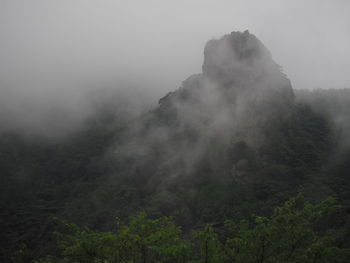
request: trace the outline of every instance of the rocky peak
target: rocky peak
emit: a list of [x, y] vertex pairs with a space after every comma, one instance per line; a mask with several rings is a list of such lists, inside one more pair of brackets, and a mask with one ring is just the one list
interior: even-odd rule
[[293, 113], [294, 101], [294, 93], [290, 81], [282, 71], [280, 66], [274, 62], [268, 49], [252, 34], [246, 32], [233, 32], [218, 39], [208, 41], [204, 50], [204, 62], [202, 68], [203, 74], [193, 75], [183, 82], [181, 87], [176, 91], [170, 93], [160, 100], [160, 105], [154, 112], [158, 122], [170, 127], [169, 122], [174, 127], [189, 127], [193, 130], [198, 130], [201, 135], [206, 131], [211, 136], [226, 137], [228, 142], [233, 137], [237, 140], [241, 139], [256, 145], [265, 140], [263, 134], [277, 123], [288, 121]]
[[[261, 149], [269, 148], [272, 142], [278, 137], [282, 141], [284, 136], [282, 127], [287, 127], [292, 123], [295, 110], [294, 95], [290, 82], [280, 68], [273, 60], [269, 51], [255, 36], [246, 31], [228, 34], [217, 40], [211, 40], [205, 45], [204, 55], [203, 72], [189, 77], [184, 81], [179, 89], [164, 96], [159, 102], [159, 106], [150, 113], [144, 116], [145, 128], [141, 130], [142, 138], [145, 142], [145, 149], [150, 149], [154, 152], [160, 153], [169, 172], [177, 170], [180, 163], [182, 174], [193, 174], [200, 163], [206, 162], [214, 174], [220, 173], [234, 163], [235, 171], [251, 165], [246, 160], [255, 158], [242, 157], [243, 153], [249, 156], [262, 153]], [[235, 157], [235, 152], [239, 152], [240, 159]]]
[[218, 39], [214, 39], [207, 42], [204, 51], [204, 62], [202, 68], [203, 74], [213, 80], [225, 85], [241, 85], [250, 81], [255, 80], [263, 75], [280, 73], [280, 67], [273, 61], [270, 53], [264, 45], [252, 34], [247, 31], [243, 32], [233, 32]]
[[218, 39], [208, 41], [204, 50], [204, 62], [202, 67], [203, 75], [220, 86], [230, 87], [236, 91], [243, 90], [251, 90], [255, 89], [259, 92], [273, 92], [282, 96], [287, 104], [293, 103], [294, 99], [293, 91], [289, 80], [282, 71], [281, 67], [273, 61], [271, 54], [261, 41], [247, 31], [242, 32], [233, 32]]

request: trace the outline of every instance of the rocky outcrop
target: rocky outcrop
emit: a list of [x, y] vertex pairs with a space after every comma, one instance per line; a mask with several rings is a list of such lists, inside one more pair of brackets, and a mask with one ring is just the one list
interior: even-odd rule
[[288, 120], [292, 114], [294, 102], [294, 94], [290, 81], [282, 71], [280, 66], [274, 62], [270, 53], [264, 45], [252, 34], [245, 32], [233, 32], [219, 39], [207, 41], [204, 51], [204, 62], [202, 68], [202, 74], [194, 75], [185, 80], [177, 91], [170, 93], [159, 101], [160, 105], [154, 112], [160, 122], [171, 124], [175, 127], [186, 127], [193, 130], [197, 130], [200, 135], [207, 133], [219, 135], [227, 141], [243, 140], [255, 145], [261, 145], [265, 140], [263, 131], [274, 123]]
[[[271, 184], [278, 184], [275, 188], [282, 192], [288, 191], [299, 184], [303, 179], [303, 174], [299, 173], [312, 167], [312, 160], [322, 160], [317, 154], [328, 148], [328, 142], [314, 134], [327, 134], [327, 126], [310, 112], [294, 104], [294, 94], [290, 82], [279, 66], [273, 60], [269, 51], [255, 36], [246, 31], [228, 34], [217, 40], [211, 40], [205, 45], [204, 55], [203, 72], [189, 77], [182, 84], [180, 88], [160, 99], [158, 107], [148, 114], [144, 114], [141, 125], [138, 121], [135, 134], [131, 134], [125, 145], [119, 145], [117, 150], [119, 163], [127, 166], [125, 174], [127, 178], [132, 178], [141, 183], [137, 186], [143, 191], [143, 195], [154, 194], [153, 200], [163, 200], [166, 207], [173, 206], [176, 202], [179, 208], [178, 213], [187, 216], [187, 212], [179, 211], [183, 208], [181, 202], [187, 203], [192, 199], [191, 207], [197, 207], [197, 200], [204, 199], [205, 208], [213, 197], [209, 198], [211, 191], [206, 188], [214, 185], [229, 196], [223, 196], [220, 202], [232, 207], [231, 196], [236, 191], [226, 186], [248, 185], [249, 193], [256, 195], [259, 200], [266, 197], [270, 190], [263, 192]], [[197, 221], [198, 214], [194, 211], [193, 222]], [[170, 196], [171, 202], [165, 201], [164, 196]]]

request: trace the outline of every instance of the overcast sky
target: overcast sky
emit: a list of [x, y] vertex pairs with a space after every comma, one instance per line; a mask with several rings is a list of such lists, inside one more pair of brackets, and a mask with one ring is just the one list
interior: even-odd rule
[[159, 96], [178, 87], [185, 78], [192, 74], [200, 72], [203, 59], [203, 48], [207, 40], [219, 37], [232, 31], [242, 31], [247, 29], [258, 37], [270, 50], [276, 62], [280, 64], [291, 80], [294, 88], [341, 88], [350, 86], [350, 0], [171, 0], [0, 0], [0, 98], [7, 94], [9, 101], [13, 94], [26, 98], [35, 97], [42, 101], [49, 97], [57, 97], [74, 103], [79, 100], [81, 90], [111, 85], [118, 86], [136, 85]]

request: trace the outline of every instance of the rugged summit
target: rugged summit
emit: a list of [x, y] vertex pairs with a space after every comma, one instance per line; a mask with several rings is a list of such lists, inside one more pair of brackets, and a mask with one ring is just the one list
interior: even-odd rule
[[289, 80], [281, 70], [280, 66], [273, 61], [270, 53], [264, 45], [253, 35], [246, 31], [242, 32], [233, 32], [217, 40], [208, 41], [204, 50], [204, 62], [202, 68], [203, 74], [193, 75], [185, 80], [177, 91], [170, 93], [160, 100], [160, 106], [154, 111], [160, 122], [166, 122], [169, 126], [169, 119], [174, 124], [180, 127], [191, 127], [195, 130], [199, 128], [203, 131], [210, 131], [221, 134], [221, 138], [237, 141], [243, 139], [250, 144], [262, 144], [265, 139], [262, 135], [265, 128], [276, 122], [286, 121], [292, 114], [294, 102], [294, 94]]
[[[273, 60], [270, 53], [255, 36], [246, 31], [228, 34], [217, 40], [211, 40], [205, 45], [204, 55], [203, 72], [187, 78], [179, 89], [160, 99], [158, 107], [143, 117], [142, 125], [138, 124], [136, 134], [132, 134], [124, 147], [119, 146], [118, 161], [122, 164], [129, 163], [124, 173], [126, 178], [133, 178], [144, 196], [152, 196], [147, 206], [160, 208], [164, 214], [176, 214], [180, 222], [190, 222], [194, 225], [201, 220], [207, 221], [206, 215], [210, 214], [219, 220], [228, 214], [244, 212], [236, 209], [244, 199], [257, 200], [264, 206], [264, 200], [276, 198], [280, 193], [293, 192], [302, 184], [306, 173], [301, 171], [314, 171], [324, 159], [325, 149], [329, 149], [328, 128], [324, 120], [307, 108], [294, 103], [294, 94], [290, 82], [277, 64]], [[271, 191], [271, 184], [275, 190]]]
[[205, 47], [204, 54], [203, 73], [190, 76], [184, 81], [179, 89], [168, 94], [159, 101], [158, 107], [143, 117], [143, 125], [137, 127], [136, 134], [131, 135], [125, 147], [119, 147], [118, 156], [125, 156], [126, 152], [134, 161], [133, 165], [135, 176], [140, 176], [152, 186], [149, 191], [161, 191], [175, 185], [184, 178], [197, 178], [201, 182], [205, 177], [223, 180], [233, 177], [240, 180], [251, 181], [255, 180], [263, 169], [263, 164], [280, 157], [280, 152], [295, 146], [288, 145], [288, 136], [293, 136], [291, 127], [298, 129], [298, 118], [296, 114], [297, 108], [294, 102], [294, 95], [290, 82], [277, 64], [273, 61], [270, 53], [260, 41], [246, 30], [245, 32], [233, 32], [217, 40], [210, 40]]
[[287, 103], [291, 103], [293, 99], [293, 92], [290, 82], [281, 71], [281, 67], [273, 61], [270, 53], [264, 45], [253, 35], [247, 31], [243, 32], [234, 32], [224, 36], [218, 40], [210, 40], [206, 45], [204, 51], [203, 75], [224, 86], [228, 86], [235, 89], [250, 89], [254, 88], [263, 89], [279, 89]]

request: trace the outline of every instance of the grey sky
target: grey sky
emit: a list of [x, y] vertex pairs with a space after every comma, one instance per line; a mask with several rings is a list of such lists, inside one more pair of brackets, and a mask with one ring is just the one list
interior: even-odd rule
[[115, 77], [156, 79], [169, 86], [163, 89], [173, 89], [188, 75], [200, 71], [204, 43], [211, 38], [220, 36], [231, 31], [248, 29], [264, 42], [272, 53], [276, 61], [281, 64], [297, 88], [332, 87], [350, 86], [350, 55], [350, 1], [346, 0], [225, 0], [180, 0], [175, 1], [159, 0], [124, 0], [0, 0], [1, 44], [1, 72], [9, 78], [26, 77], [34, 79], [38, 77], [53, 78], [74, 78], [75, 74], [103, 76], [111, 78]]
[[291, 80], [294, 88], [325, 88], [334, 87], [341, 88], [350, 86], [350, 0], [344, 0], [172, 0], [124, 0], [0, 0], [0, 102], [8, 101], [15, 102], [35, 97], [37, 101], [50, 103], [49, 97], [59, 101], [69, 102], [68, 107], [78, 107], [82, 90], [104, 86], [136, 85], [159, 97], [168, 91], [176, 89], [188, 75], [200, 72], [203, 59], [203, 49], [206, 41], [237, 30], [242, 31], [247, 29], [258, 37], [270, 50], [276, 62], [283, 66], [285, 72]]

